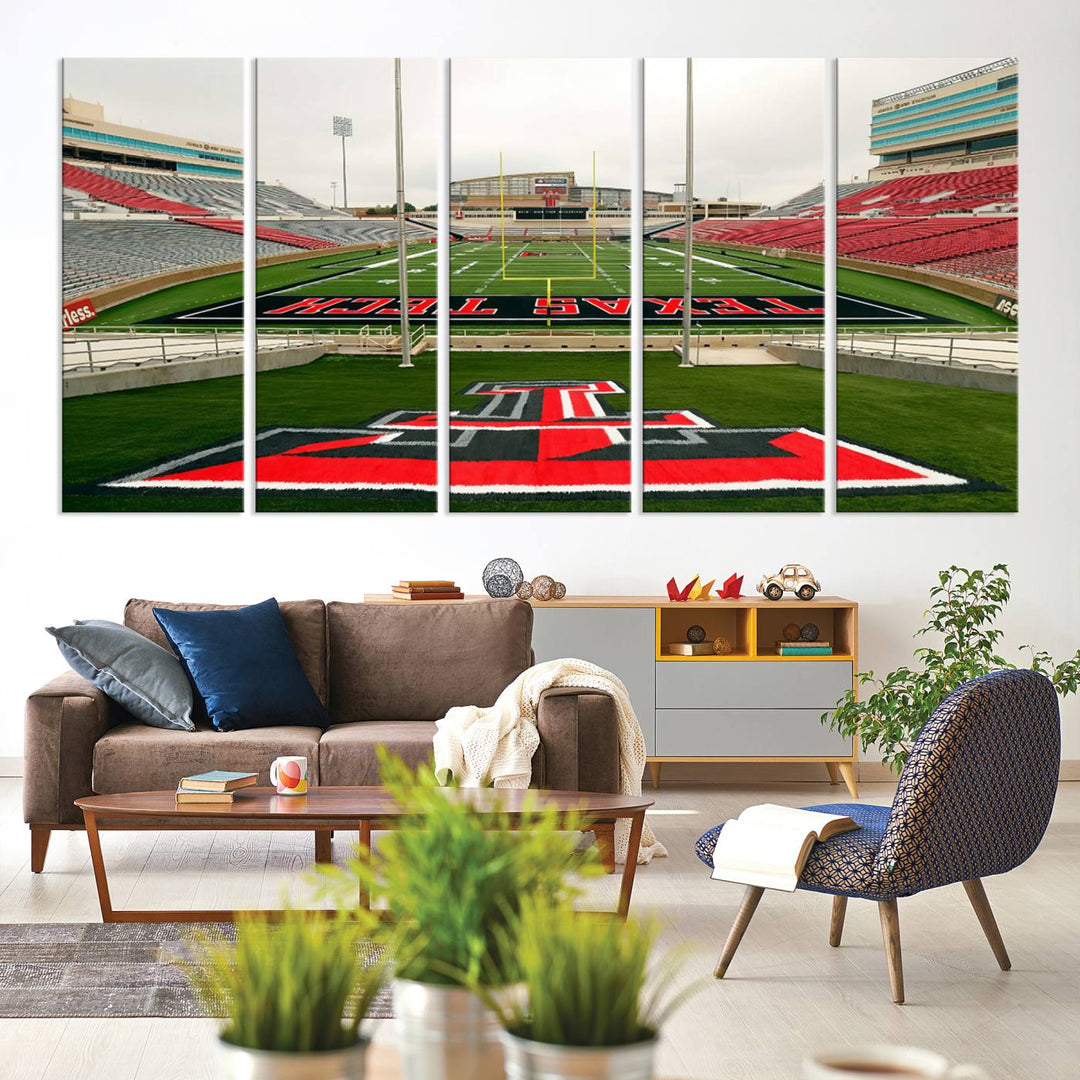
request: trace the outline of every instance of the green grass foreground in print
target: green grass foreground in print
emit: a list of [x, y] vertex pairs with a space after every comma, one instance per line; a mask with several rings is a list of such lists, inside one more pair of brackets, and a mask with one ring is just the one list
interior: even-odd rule
[[114, 489], [84, 490], [104, 480], [121, 477], [184, 454], [242, 439], [243, 425], [242, 377], [233, 376], [167, 386], [142, 388], [64, 399], [62, 407], [63, 510], [68, 511], [241, 511], [243, 494], [235, 489], [218, 492], [157, 491]]

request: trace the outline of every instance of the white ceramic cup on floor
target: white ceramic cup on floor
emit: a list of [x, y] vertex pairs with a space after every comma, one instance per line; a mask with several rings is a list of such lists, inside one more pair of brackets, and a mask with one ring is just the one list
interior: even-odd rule
[[972, 1065], [951, 1066], [946, 1058], [936, 1052], [917, 1047], [883, 1044], [858, 1044], [850, 1046], [835, 1046], [816, 1051], [803, 1060], [802, 1075], [805, 1080], [885, 1080], [890, 1077], [896, 1080], [989, 1080], [988, 1075], [979, 1067]]

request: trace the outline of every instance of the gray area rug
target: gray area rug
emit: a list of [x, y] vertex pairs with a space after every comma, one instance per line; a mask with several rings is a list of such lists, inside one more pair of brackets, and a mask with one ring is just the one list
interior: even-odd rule
[[[0, 923], [0, 1018], [101, 1017], [131, 1018], [144, 1017], [198, 1018], [212, 1015], [196, 997], [176, 959], [187, 955], [187, 943], [195, 929], [233, 940], [235, 928], [230, 924], [158, 923], [87, 924], [81, 923]], [[382, 991], [369, 1012], [371, 1018], [392, 1018], [389, 988]], [[374, 962], [378, 954], [374, 945], [361, 953], [360, 962]]]

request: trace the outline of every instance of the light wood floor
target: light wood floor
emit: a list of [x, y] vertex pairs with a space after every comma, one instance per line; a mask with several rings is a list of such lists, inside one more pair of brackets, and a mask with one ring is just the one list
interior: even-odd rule
[[[660, 1054], [659, 1075], [678, 1077], [795, 1080], [803, 1054], [819, 1045], [870, 1040], [911, 1043], [936, 1049], [957, 1061], [976, 1061], [996, 1080], [1050, 1080], [1073, 1076], [1080, 1057], [1080, 784], [1062, 784], [1049, 833], [1035, 857], [1011, 874], [985, 883], [1014, 967], [1000, 973], [960, 885], [899, 901], [908, 1004], [892, 1006], [875, 904], [851, 901], [841, 949], [828, 948], [829, 897], [806, 893], [765, 895], [725, 981], [712, 981], [668, 1024]], [[691, 784], [659, 790], [651, 821], [671, 856], [639, 870], [631, 912], [661, 920], [663, 944], [688, 948], [687, 978], [709, 975], [740, 898], [741, 888], [712, 881], [693, 853], [693, 841], [708, 827], [761, 800], [801, 805], [844, 800], [843, 790], [821, 783], [719, 788]], [[103, 841], [117, 906], [275, 906], [281, 890], [313, 857], [313, 844], [304, 834], [105, 833]], [[213, 1080], [214, 1022], [164, 1019], [86, 1020], [0, 1020], [0, 1075], [11, 1080], [180, 1080]], [[54, 833], [45, 874], [30, 874], [28, 833], [21, 821], [19, 780], [0, 780], [0, 921], [96, 921], [99, 916], [84, 834]], [[605, 878], [592, 886], [596, 903], [614, 901], [616, 878]], [[891, 785], [863, 785], [864, 800], [888, 804]], [[376, 1024], [378, 1041], [392, 1039], [392, 1021]]]

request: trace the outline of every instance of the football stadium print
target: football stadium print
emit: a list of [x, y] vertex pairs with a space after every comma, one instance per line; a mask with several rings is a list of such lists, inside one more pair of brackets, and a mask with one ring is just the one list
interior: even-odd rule
[[[836, 180], [824, 185], [823, 108], [826, 61], [819, 59], [661, 59], [644, 61], [643, 190], [632, 190], [631, 61], [612, 59], [454, 59], [447, 105], [434, 59], [268, 59], [257, 62], [258, 161], [245, 162], [242, 60], [74, 60], [65, 62], [63, 117], [63, 508], [67, 511], [240, 511], [248, 501], [257, 511], [436, 511], [444, 474], [451, 512], [627, 512], [639, 486], [645, 512], [822, 512], [833, 473], [838, 512], [1013, 511], [1017, 506], [1017, 62], [1010, 58], [840, 60]], [[255, 430], [244, 432], [244, 216], [254, 230]], [[632, 412], [631, 317], [641, 311], [642, 414]], [[439, 121], [451, 109], [450, 181], [442, 191], [435, 180]], [[836, 441], [826, 438], [826, 372], [835, 361]], [[244, 206], [244, 169], [255, 169], [254, 206]], [[446, 243], [449, 288], [439, 288], [440, 237]], [[826, 264], [835, 243], [836, 293], [826, 292]], [[440, 425], [448, 429], [448, 470], [439, 471]], [[440, 363], [449, 376], [443, 415], [436, 389]], [[641, 440], [641, 475], [631, 469], [634, 439]], [[440, 351], [437, 328], [446, 316], [451, 333]], [[643, 244], [632, 244], [638, 198]], [[636, 259], [642, 270], [642, 294], [631, 289]]]

